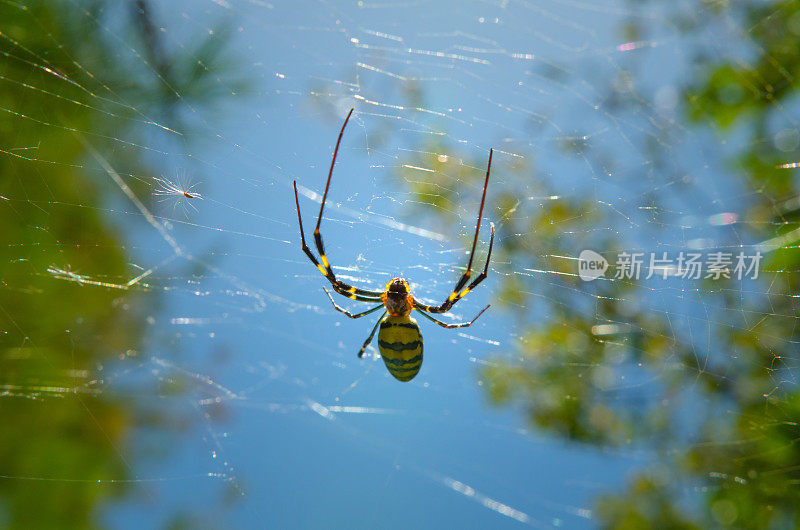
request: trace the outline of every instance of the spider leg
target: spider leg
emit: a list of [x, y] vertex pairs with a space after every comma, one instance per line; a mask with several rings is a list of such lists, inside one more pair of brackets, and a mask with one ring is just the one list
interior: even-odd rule
[[419, 309], [417, 309], [419, 313], [428, 319], [432, 321], [445, 328], [451, 329], [454, 328], [468, 327], [472, 325], [491, 305], [488, 305], [480, 311], [471, 321], [462, 323], [450, 324], [445, 323], [440, 321], [429, 315], [425, 312]]
[[379, 326], [384, 319], [387, 313], [385, 311], [376, 323], [372, 330], [370, 334], [363, 344], [358, 354], [358, 358], [362, 358], [365, 351], [367, 347], [373, 338]]
[[415, 307], [423, 311], [434, 313], [443, 313], [449, 311], [452, 306], [459, 300], [465, 296], [478, 285], [487, 277], [490, 260], [493, 246], [494, 232], [494, 224], [490, 222], [491, 232], [490, 244], [484, 269], [467, 287], [460, 291], [459, 284], [444, 303], [439, 306], [430, 306], [414, 301]]
[[458, 281], [453, 290], [444, 303], [437, 307], [420, 304], [416, 304], [425, 311], [429, 311], [435, 313], [442, 313], [447, 311], [461, 298], [480, 283], [486, 276], [488, 271], [488, 267], [494, 235], [494, 225], [491, 223], [492, 233], [489, 252], [484, 270], [468, 287], [464, 288], [470, 278], [472, 265], [480, 228], [490, 173], [493, 149], [490, 149], [490, 153], [486, 173], [484, 186], [473, 243], [466, 271]]
[[314, 232], [315, 243], [320, 257], [319, 262], [312, 254], [305, 241], [295, 180], [294, 189], [299, 223], [300, 227], [302, 248], [311, 261], [330, 282], [336, 292], [355, 300], [359, 300], [358, 295], [373, 297], [380, 296], [381, 291], [372, 291], [353, 287], [337, 279], [328, 261], [320, 232], [320, 226], [323, 212], [340, 143], [346, 126], [354, 109], [351, 108], [340, 131], [335, 148], [325, 190], [322, 199], [317, 223]]
[[326, 294], [329, 298], [335, 309], [340, 312], [353, 319], [359, 318], [366, 315], [374, 312], [384, 307], [383, 304], [377, 306], [357, 314], [353, 314], [339, 306], [335, 302], [333, 298], [327, 289], [323, 288]]
[[376, 297], [380, 297], [381, 292], [375, 291], [370, 291], [354, 287], [336, 278], [330, 267], [323, 267], [308, 247], [305, 240], [297, 190], [296, 181], [294, 183], [294, 189], [301, 239], [302, 250], [316, 267], [328, 280], [336, 292], [353, 300], [366, 301], [380, 301], [372, 299]]
[[[320, 207], [317, 224], [313, 233], [316, 247], [320, 257], [320, 260], [325, 269], [327, 274], [334, 278], [333, 272], [326, 255], [324, 248], [323, 240], [320, 231], [320, 227], [324, 208], [331, 181], [340, 143], [342, 139], [344, 131], [348, 123], [354, 109], [351, 108], [343, 124], [337, 139], [327, 180]], [[350, 291], [356, 294], [371, 296], [379, 296], [382, 292], [370, 291], [356, 288], [355, 291]]]
[[314, 235], [317, 248], [323, 262], [327, 269], [327, 258], [326, 260], [320, 233], [320, 226], [324, 208], [331, 180], [334, 167], [343, 133], [354, 109], [351, 108], [343, 124], [337, 139], [327, 180], [325, 189], [321, 203], [317, 223], [314, 231]]

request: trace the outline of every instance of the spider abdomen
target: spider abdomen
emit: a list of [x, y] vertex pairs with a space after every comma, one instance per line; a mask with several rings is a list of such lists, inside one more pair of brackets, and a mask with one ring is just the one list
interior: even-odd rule
[[417, 322], [409, 316], [388, 316], [381, 322], [378, 338], [379, 350], [386, 366], [391, 375], [400, 381], [406, 382], [414, 378], [420, 370], [423, 358], [423, 346], [422, 337]]

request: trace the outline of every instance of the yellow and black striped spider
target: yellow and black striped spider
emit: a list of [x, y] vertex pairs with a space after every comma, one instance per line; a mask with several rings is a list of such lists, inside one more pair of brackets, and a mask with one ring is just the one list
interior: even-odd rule
[[462, 276], [447, 299], [440, 306], [430, 306], [419, 302], [411, 295], [408, 282], [402, 278], [394, 278], [380, 291], [367, 290], [351, 286], [336, 278], [325, 253], [320, 228], [323, 212], [342, 135], [353, 111], [351, 108], [338, 136], [314, 234], [315, 244], [320, 257], [319, 262], [306, 244], [298, 200], [296, 181], [293, 183], [301, 238], [302, 250], [331, 284], [334, 291], [353, 300], [380, 304], [360, 313], [353, 314], [337, 305], [328, 291], [323, 288], [336, 310], [353, 319], [384, 309], [383, 313], [358, 353], [360, 359], [379, 326], [378, 344], [379, 350], [389, 372], [399, 381], [409, 381], [417, 375], [422, 365], [423, 340], [417, 322], [409, 315], [413, 309], [428, 319], [446, 328], [460, 328], [472, 325], [489, 306], [483, 309], [469, 322], [449, 324], [437, 320], [427, 313], [444, 313], [450, 310], [455, 303], [466, 295], [486, 278], [493, 245], [494, 226], [491, 222], [491, 236], [488, 253], [484, 270], [468, 285], [481, 222], [491, 165], [493, 150], [490, 151], [481, 203], [471, 252], [466, 271]]

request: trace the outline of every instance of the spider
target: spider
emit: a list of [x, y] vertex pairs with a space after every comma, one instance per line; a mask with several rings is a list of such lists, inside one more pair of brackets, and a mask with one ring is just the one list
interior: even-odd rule
[[484, 270], [468, 285], [483, 212], [491, 165], [493, 150], [490, 151], [481, 203], [471, 252], [466, 271], [458, 281], [451, 293], [440, 306], [432, 306], [421, 303], [412, 296], [408, 282], [399, 276], [387, 283], [383, 291], [366, 290], [352, 286], [336, 278], [325, 252], [320, 228], [323, 212], [342, 135], [353, 111], [352, 108], [346, 118], [337, 139], [316, 226], [313, 235], [320, 260], [317, 259], [306, 244], [299, 204], [296, 181], [294, 183], [294, 192], [300, 230], [302, 250], [323, 275], [327, 278], [335, 292], [356, 301], [379, 303], [379, 305], [362, 312], [354, 314], [336, 304], [329, 291], [323, 288], [335, 309], [350, 318], [356, 319], [383, 309], [384, 311], [360, 349], [357, 357], [361, 358], [379, 327], [378, 341], [379, 351], [390, 374], [400, 381], [406, 382], [414, 378], [420, 370], [422, 362], [423, 342], [418, 323], [410, 315], [412, 309], [442, 327], [451, 329], [471, 326], [491, 305], [486, 306], [469, 322], [447, 324], [429, 315], [448, 312], [456, 302], [465, 296], [486, 278], [492, 250], [494, 235], [494, 224], [490, 222], [491, 236], [488, 253]]

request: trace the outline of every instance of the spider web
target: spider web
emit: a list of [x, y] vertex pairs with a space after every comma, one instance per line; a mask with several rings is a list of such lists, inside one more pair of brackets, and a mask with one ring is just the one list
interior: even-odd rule
[[[732, 6], [706, 2], [327, 2], [216, 1], [119, 4], [76, 1], [2, 4], [0, 28], [0, 213], [8, 230], [0, 299], [0, 403], [13, 430], [1, 443], [15, 449], [0, 461], [0, 522], [9, 526], [146, 526], [585, 527], [607, 524], [779, 525], [797, 518], [792, 488], [797, 479], [796, 302], [796, 170], [799, 136], [792, 93], [800, 14], [794, 2]], [[490, 147], [495, 152], [475, 269], [486, 260], [490, 220], [498, 227], [489, 278], [442, 319], [467, 322], [488, 302], [494, 305], [472, 327], [446, 331], [421, 318], [426, 363], [414, 381], [400, 385], [386, 372], [374, 342], [362, 361], [355, 356], [378, 316], [351, 321], [333, 309], [321, 289], [329, 285], [301, 252], [291, 187], [297, 181], [307, 237], [312, 232], [337, 132], [349, 108], [356, 108], [343, 138], [322, 225], [327, 254], [339, 279], [363, 288], [379, 289], [395, 276], [407, 277], [416, 296], [434, 305], [444, 300], [466, 267]], [[614, 277], [620, 252], [676, 256], [683, 252], [764, 253], [758, 279], [688, 279], [645, 263], [640, 278]], [[589, 283], [578, 278], [578, 255], [589, 248], [612, 263], [604, 277]], [[47, 498], [67, 500], [76, 509], [39, 507]], [[369, 306], [342, 299], [336, 302], [359, 312]]]

